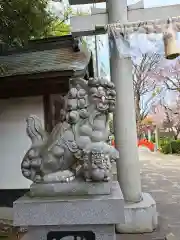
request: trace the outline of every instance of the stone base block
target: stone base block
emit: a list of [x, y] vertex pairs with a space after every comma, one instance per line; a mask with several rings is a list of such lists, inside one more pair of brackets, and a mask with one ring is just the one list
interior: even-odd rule
[[[63, 239], [70, 240], [74, 239], [99, 240], [116, 240], [115, 228], [115, 224], [124, 222], [124, 200], [118, 182], [113, 182], [111, 186], [111, 191], [109, 195], [89, 195], [69, 196], [47, 197], [31, 197], [25, 196], [19, 199], [15, 202], [13, 207], [14, 213], [14, 226], [28, 226], [28, 233], [24, 236], [22, 240], [52, 240]], [[75, 236], [78, 238], [71, 238]]]
[[115, 224], [124, 222], [124, 201], [122, 193], [119, 186], [118, 182], [112, 182], [111, 193], [108, 195], [97, 195], [75, 196], [70, 196], [48, 197], [39, 198], [35, 197], [33, 198], [26, 196], [23, 197], [14, 202], [13, 206], [14, 214], [14, 226], [52, 226], [56, 225], [60, 226], [79, 225], [88, 225]]
[[157, 228], [158, 222], [157, 217], [158, 219], [156, 208], [156, 204], [154, 200], [151, 196], [151, 195], [147, 193], [143, 193], [143, 198], [142, 202], [130, 204], [132, 203], [125, 203], [125, 207], [124, 211], [125, 217], [125, 223], [123, 224], [117, 224], [116, 227], [117, 232], [122, 233], [147, 233], [151, 232]]
[[[75, 239], [71, 237], [76, 234], [77, 238], [77, 239], [81, 239], [79, 234], [83, 234], [84, 231], [85, 235], [85, 236], [89, 236], [83, 239], [100, 240], [116, 240], [115, 227], [115, 225], [93, 225], [75, 226], [71, 225], [69, 226], [52, 226], [30, 227], [27, 234], [21, 239], [24, 240], [37, 240], [35, 239], [41, 240], [50, 240], [50, 239], [48, 239], [48, 235], [51, 235], [62, 234], [67, 237], [62, 238], [63, 239], [70, 240]], [[51, 237], [51, 239], [58, 239], [62, 239], [58, 237]]]
[[90, 182], [86, 182], [78, 180], [74, 180], [74, 181], [66, 183], [45, 183], [33, 184], [31, 185], [29, 195], [32, 197], [44, 197], [63, 196], [76, 196], [95, 195], [107, 195], [111, 193], [111, 190], [112, 182], [96, 182], [98, 183]]

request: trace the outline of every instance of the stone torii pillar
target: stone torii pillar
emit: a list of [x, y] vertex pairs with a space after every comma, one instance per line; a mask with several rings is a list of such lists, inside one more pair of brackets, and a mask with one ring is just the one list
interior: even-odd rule
[[[148, 194], [142, 193], [141, 188], [138, 151], [137, 144], [137, 139], [135, 115], [135, 110], [133, 86], [132, 73], [132, 63], [130, 57], [122, 59], [120, 59], [117, 50], [111, 53], [110, 63], [111, 71], [111, 80], [115, 83], [117, 92], [117, 98], [116, 111], [114, 115], [115, 129], [115, 140], [117, 148], [120, 153], [120, 158], [117, 164], [117, 177], [124, 196], [125, 204], [125, 224], [121, 224], [117, 225], [117, 231], [124, 233], [136, 233], [151, 232], [157, 227], [157, 221], [156, 204], [152, 197]], [[114, 23], [121, 20], [123, 24], [127, 22], [127, 0], [107, 0], [107, 8], [109, 23]]]

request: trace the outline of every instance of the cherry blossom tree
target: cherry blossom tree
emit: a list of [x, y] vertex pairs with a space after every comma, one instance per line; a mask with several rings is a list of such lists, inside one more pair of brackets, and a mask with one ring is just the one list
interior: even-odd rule
[[158, 67], [155, 71], [151, 71], [150, 76], [157, 80], [158, 81], [163, 83], [167, 91], [172, 94], [176, 97], [174, 101], [172, 99], [171, 103], [166, 103], [168, 102], [164, 100], [166, 99], [161, 99], [160, 105], [159, 103], [158, 109], [156, 106], [156, 114], [154, 115], [155, 121], [158, 124], [165, 129], [169, 129], [168, 128], [172, 130], [174, 134], [174, 138], [177, 139], [177, 138], [180, 133], [180, 60], [179, 58], [175, 60], [167, 62], [163, 65], [165, 66]]
[[155, 71], [159, 63], [160, 63], [161, 57], [159, 54], [155, 53], [147, 53], [143, 54], [137, 59], [133, 61], [133, 81], [134, 91], [135, 103], [136, 117], [137, 129], [138, 137], [140, 137], [141, 133], [142, 126], [142, 122], [147, 116], [148, 115], [152, 105], [156, 102], [159, 96], [161, 91], [159, 82], [154, 78], [149, 75], [150, 71]]
[[153, 105], [151, 111], [152, 111], [151, 114], [153, 120], [152, 120], [154, 124], [158, 127], [162, 127], [163, 125], [163, 124], [165, 117], [165, 112], [164, 105], [163, 105], [161, 100], [155, 105]]
[[155, 106], [154, 110], [153, 119], [156, 125], [164, 129], [164, 130], [173, 132], [174, 138], [177, 139], [179, 134], [180, 134], [180, 95], [178, 94], [176, 99], [170, 103], [167, 103], [164, 99], [158, 104], [160, 105]]
[[163, 82], [167, 90], [171, 90], [180, 92], [180, 60], [179, 58], [176, 60], [171, 62], [167, 62], [170, 64], [165, 64], [165, 66], [157, 68], [155, 71], [151, 71], [150, 76], [157, 80], [158, 80], [161, 82]]
[[175, 101], [176, 102], [170, 105], [166, 105], [164, 106], [166, 117], [164, 121], [164, 126], [165, 128], [167, 127], [165, 126], [170, 127], [174, 134], [174, 138], [177, 139], [179, 134], [180, 134], [180, 97], [177, 97], [179, 98]]

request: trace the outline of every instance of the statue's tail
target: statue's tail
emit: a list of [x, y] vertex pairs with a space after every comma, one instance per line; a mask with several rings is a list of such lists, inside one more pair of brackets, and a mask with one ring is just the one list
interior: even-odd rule
[[46, 141], [47, 139], [47, 133], [43, 128], [40, 120], [37, 116], [31, 115], [26, 119], [26, 130], [27, 134], [31, 140], [33, 145], [40, 143], [42, 143]]
[[[42, 162], [41, 158], [39, 158], [39, 155], [35, 148], [31, 148], [26, 154], [23, 159], [22, 163], [21, 164], [21, 170], [24, 177], [34, 182], [35, 181], [41, 181], [42, 179], [40, 168], [41, 168]], [[38, 173], [40, 174], [37, 174]]]

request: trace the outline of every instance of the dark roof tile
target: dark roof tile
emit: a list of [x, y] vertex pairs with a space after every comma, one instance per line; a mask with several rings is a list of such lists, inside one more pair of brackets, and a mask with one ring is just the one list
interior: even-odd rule
[[64, 70], [80, 71], [84, 70], [87, 66], [89, 62], [90, 58], [90, 54], [85, 47], [81, 44], [81, 50], [78, 52], [74, 52], [72, 45], [62, 45], [62, 44], [57, 47], [50, 49], [49, 48], [38, 50], [16, 52], [6, 55], [0, 56], [0, 66], [2, 66], [4, 70], [3, 73], [0, 73], [0, 77], [29, 74], [38, 73], [57, 71], [66, 71]]

